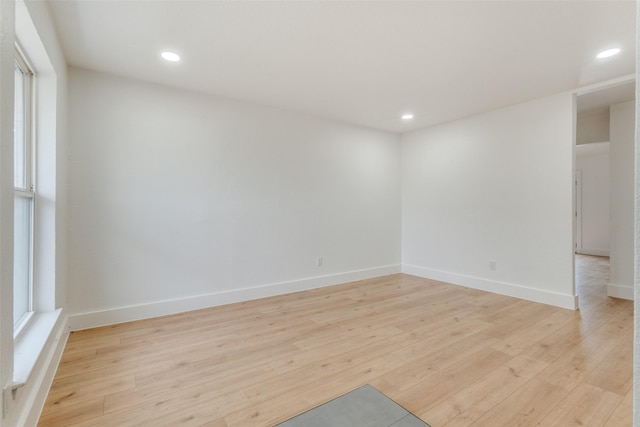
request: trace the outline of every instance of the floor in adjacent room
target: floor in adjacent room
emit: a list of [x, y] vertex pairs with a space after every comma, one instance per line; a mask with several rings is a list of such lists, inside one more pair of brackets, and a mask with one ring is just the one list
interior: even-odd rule
[[402, 274], [153, 319], [71, 333], [40, 421], [40, 426], [156, 426], [160, 425], [253, 426], [272, 426], [368, 383], [433, 427], [468, 426], [631, 426], [632, 406], [633, 302], [606, 297], [608, 258], [577, 256], [576, 273], [581, 310], [571, 311]]

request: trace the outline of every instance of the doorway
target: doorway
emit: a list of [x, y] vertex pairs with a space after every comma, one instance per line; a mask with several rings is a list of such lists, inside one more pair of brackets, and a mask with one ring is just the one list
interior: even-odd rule
[[633, 204], [634, 156], [635, 80], [628, 79], [579, 93], [576, 98], [576, 117], [574, 157], [574, 291], [579, 297], [580, 308], [584, 308], [587, 302], [584, 298], [591, 298], [598, 294], [603, 298], [613, 297], [633, 299], [633, 242], [626, 236], [633, 236]]

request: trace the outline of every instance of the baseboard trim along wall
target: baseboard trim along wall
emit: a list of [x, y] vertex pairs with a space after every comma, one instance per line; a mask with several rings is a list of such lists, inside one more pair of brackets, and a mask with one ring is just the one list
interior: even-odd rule
[[576, 250], [577, 255], [578, 254], [589, 255], [596, 256], [609, 257], [611, 252], [607, 249], [582, 248], [580, 248]]
[[634, 300], [634, 288], [632, 287], [623, 286], [619, 285], [610, 284], [607, 285], [607, 296], [612, 297], [629, 300]]
[[493, 281], [485, 279], [417, 266], [411, 265], [402, 265], [402, 272], [408, 274], [429, 279], [445, 282], [452, 284], [508, 296], [574, 310], [578, 309], [578, 296], [574, 295], [562, 294], [523, 286], [509, 283]]
[[340, 284], [394, 274], [402, 272], [400, 264], [329, 275], [321, 276], [254, 287], [213, 293], [184, 298], [116, 308], [91, 312], [70, 314], [68, 318], [68, 330], [73, 331], [168, 315], [217, 306], [290, 293]]

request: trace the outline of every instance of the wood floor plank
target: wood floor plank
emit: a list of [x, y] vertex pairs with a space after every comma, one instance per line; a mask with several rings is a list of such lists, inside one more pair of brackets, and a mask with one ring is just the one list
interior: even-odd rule
[[244, 389], [244, 392], [252, 402], [259, 402], [273, 397], [282, 393], [287, 390], [296, 388], [306, 384], [314, 384], [355, 367], [363, 365], [377, 357], [381, 357], [387, 353], [389, 346], [388, 342], [380, 340], [367, 345], [358, 347], [354, 350], [323, 359], [322, 364], [312, 363], [304, 365], [297, 369], [275, 376], [271, 379]]
[[534, 322], [520, 329], [518, 333], [510, 334], [497, 344], [492, 347], [495, 349], [507, 353], [514, 356], [518, 355], [560, 329], [575, 319], [575, 313], [572, 312], [568, 311], [557, 311], [541, 320]]
[[539, 372], [546, 367], [546, 363], [530, 358], [520, 356], [512, 359], [480, 379], [459, 391], [439, 404], [423, 412], [415, 414], [428, 421], [434, 426], [455, 425], [470, 425], [484, 414], [525, 384]]
[[577, 345], [587, 336], [586, 332], [590, 329], [584, 329], [578, 320], [567, 324], [536, 342], [531, 343], [530, 347], [525, 349], [522, 354], [548, 363], [552, 363], [572, 349]]
[[[47, 427], [71, 426], [84, 420], [96, 419], [104, 414], [104, 397], [99, 397], [86, 401], [82, 401], [67, 405], [61, 410], [52, 410], [46, 405], [39, 421], [38, 426]], [[53, 402], [48, 403], [52, 404]]]
[[[395, 357], [402, 357], [402, 364], [397, 368], [384, 375], [381, 379], [387, 384], [394, 387], [394, 391], [403, 391], [423, 382], [428, 382], [432, 376], [478, 352], [478, 350], [487, 348], [497, 339], [478, 333], [471, 333], [460, 336], [441, 347], [424, 347], [425, 342], [421, 342], [415, 346], [404, 347], [395, 353], [401, 353]], [[416, 352], [416, 346], [425, 350]]]
[[63, 410], [71, 405], [79, 405], [83, 402], [91, 401], [97, 396], [103, 396], [107, 393], [118, 391], [132, 390], [135, 386], [135, 379], [133, 374], [127, 374], [125, 375], [108, 377], [94, 382], [78, 381], [74, 382], [73, 387], [65, 389], [57, 387], [50, 392], [47, 399], [43, 413], [44, 414]]
[[579, 385], [548, 414], [540, 424], [551, 427], [588, 426], [603, 426], [609, 418], [622, 399], [622, 397], [614, 393], [583, 383]]
[[454, 394], [459, 390], [473, 383], [509, 360], [510, 356], [489, 348], [483, 348], [473, 353], [467, 358], [452, 364], [428, 377], [428, 380], [422, 381], [403, 391], [389, 394], [393, 399], [412, 413], [421, 414], [440, 403]]
[[72, 425], [78, 427], [98, 427], [115, 426], [130, 427], [143, 425], [156, 426], [174, 423], [196, 425], [223, 419], [223, 415], [228, 411], [233, 411], [250, 405], [244, 395], [239, 391], [224, 393], [203, 385], [200, 389], [193, 389], [182, 391], [155, 403], [136, 406], [128, 409], [109, 412], [105, 411], [102, 416], [89, 419]]
[[[581, 310], [576, 312], [403, 274], [394, 275], [135, 322], [71, 333], [38, 425], [43, 426], [107, 427], [168, 425], [224, 427], [269, 427], [365, 384], [372, 385], [435, 427], [569, 425], [619, 427], [631, 425], [632, 401], [631, 384], [633, 336], [633, 303], [606, 297], [606, 261], [596, 257], [579, 258], [577, 281]], [[593, 272], [586, 272], [591, 262], [596, 266]]]
[[[201, 391], [211, 389], [222, 395], [228, 392], [232, 393], [254, 384], [263, 382], [274, 377], [275, 373], [262, 367], [248, 367], [244, 369], [237, 368], [234, 372], [221, 374], [216, 371], [210, 372], [199, 369], [190, 376], [173, 376], [164, 381], [148, 383], [128, 390], [112, 393], [105, 396], [104, 413], [110, 413], [153, 405], [161, 405], [168, 399], [180, 395], [192, 393], [202, 396]], [[242, 393], [242, 401], [246, 401], [246, 395]]]
[[98, 362], [94, 365], [79, 364], [77, 371], [68, 368], [55, 377], [51, 387], [51, 391], [64, 391], [76, 388], [78, 384], [90, 384], [100, 382], [107, 378], [130, 375], [140, 375], [158, 371], [162, 372], [173, 367], [174, 363], [169, 354], [160, 353], [149, 357], [131, 358], [124, 359], [118, 358]]
[[533, 378], [497, 405], [487, 412], [479, 419], [470, 425], [474, 427], [517, 426], [525, 427], [543, 425], [541, 421], [559, 402], [570, 393], [564, 388]]
[[[631, 340], [632, 325], [626, 326], [628, 317], [622, 312], [613, 318], [611, 322], [602, 326], [588, 336], [561, 357], [552, 363], [542, 372], [538, 376], [541, 380], [564, 387], [568, 390], [572, 390], [589, 375], [603, 361], [610, 356], [619, 343], [626, 337]], [[621, 323], [622, 319], [626, 323]]]
[[604, 425], [604, 427], [612, 427], [633, 426], [633, 387], [624, 397], [613, 413]]
[[106, 337], [93, 335], [91, 329], [86, 331], [72, 332], [69, 336], [65, 349], [65, 353], [68, 355], [78, 352], [85, 352], [89, 350], [95, 351], [103, 347], [111, 345], [120, 345], [120, 336], [108, 336]]
[[599, 365], [597, 365], [585, 380], [586, 383], [617, 394], [623, 396], [631, 390], [633, 383], [633, 331], [630, 331]]

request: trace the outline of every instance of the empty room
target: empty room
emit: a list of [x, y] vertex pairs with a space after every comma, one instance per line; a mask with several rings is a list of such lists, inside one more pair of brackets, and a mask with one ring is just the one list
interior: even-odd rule
[[361, 426], [632, 426], [640, 376], [634, 371], [634, 299], [638, 213], [636, 129], [636, 1], [401, 1], [1, 0], [0, 5], [0, 378], [3, 388], [0, 427], [45, 426]]

